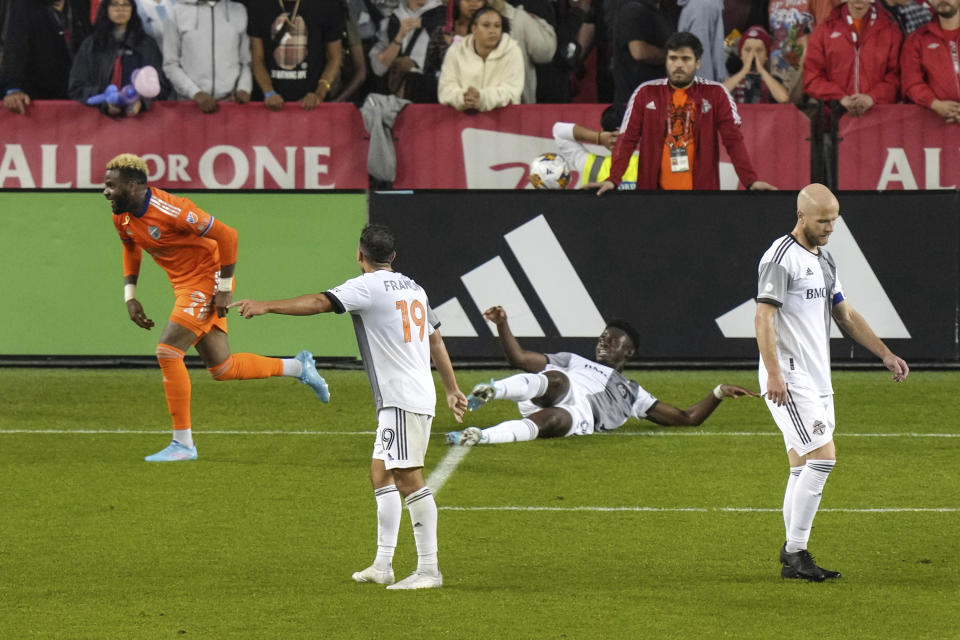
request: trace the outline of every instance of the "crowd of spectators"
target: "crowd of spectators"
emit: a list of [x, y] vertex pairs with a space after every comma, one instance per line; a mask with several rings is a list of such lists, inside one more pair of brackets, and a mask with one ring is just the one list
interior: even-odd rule
[[[127, 85], [135, 68], [152, 65], [160, 73], [161, 99], [190, 100], [204, 113], [216, 112], [218, 101], [260, 102], [274, 111], [293, 101], [309, 111], [324, 101], [351, 101], [359, 106], [371, 92], [418, 102], [438, 102], [463, 110], [486, 110], [517, 103], [599, 102], [624, 106], [640, 83], [664, 77], [664, 43], [674, 33], [685, 30], [697, 36], [704, 48], [698, 76], [724, 84], [738, 102], [814, 103], [836, 101], [851, 115], [862, 115], [875, 104], [913, 102], [932, 109], [948, 122], [960, 122], [959, 0], [845, 0], [725, 0], [293, 0], [0, 0], [0, 87], [7, 110], [25, 114], [32, 99], [70, 99], [84, 101], [112, 85]], [[150, 107], [145, 98], [131, 105], [98, 104], [105, 114], [130, 117]]]

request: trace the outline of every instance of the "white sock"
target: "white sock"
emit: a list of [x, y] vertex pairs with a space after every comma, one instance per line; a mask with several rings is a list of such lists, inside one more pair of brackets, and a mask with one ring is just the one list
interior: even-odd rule
[[539, 433], [539, 429], [535, 423], [528, 419], [515, 420], [507, 421], [483, 430], [480, 444], [495, 444], [528, 441], [536, 439]]
[[813, 521], [820, 503], [823, 488], [831, 471], [835, 464], [836, 460], [812, 460], [808, 459], [796, 481], [793, 492], [790, 520], [790, 527], [787, 533], [786, 551], [791, 553], [807, 548]]
[[188, 448], [191, 448], [195, 445], [192, 437], [192, 431], [191, 427], [186, 429], [177, 429], [173, 430], [173, 440], [183, 445]]
[[378, 535], [377, 539], [378, 547], [376, 557], [373, 565], [377, 570], [385, 571], [392, 569], [392, 560], [397, 543], [400, 522], [402, 514], [402, 508], [400, 496], [395, 485], [389, 485], [374, 490], [377, 505]]
[[302, 363], [294, 358], [285, 358], [281, 360], [283, 368], [282, 373], [283, 376], [299, 378], [302, 374]]
[[535, 398], [544, 394], [548, 386], [548, 378], [543, 374], [524, 373], [515, 375], [501, 380], [494, 381], [495, 398], [518, 402]]
[[783, 505], [783, 514], [786, 536], [789, 537], [790, 524], [793, 501], [793, 492], [796, 482], [804, 466], [798, 466], [796, 467], [791, 467], [784, 496]]
[[429, 487], [425, 486], [406, 497], [405, 502], [410, 515], [418, 557], [417, 573], [435, 575], [439, 572], [437, 554], [438, 549], [437, 538], [437, 509], [435, 501]]

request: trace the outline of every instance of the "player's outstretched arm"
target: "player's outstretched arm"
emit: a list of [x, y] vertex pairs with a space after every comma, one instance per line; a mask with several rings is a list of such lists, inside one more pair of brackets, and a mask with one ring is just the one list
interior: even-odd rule
[[435, 331], [429, 336], [431, 358], [439, 374], [446, 393], [447, 403], [458, 423], [462, 422], [462, 417], [467, 408], [467, 399], [458, 386], [450, 359], [441, 335], [439, 331]]
[[743, 396], [760, 397], [758, 393], [736, 385], [720, 384], [701, 401], [685, 410], [680, 409], [664, 402], [659, 402], [648, 412], [646, 418], [662, 426], [699, 426], [709, 417], [720, 404], [723, 398], [735, 398]]
[[863, 317], [854, 309], [850, 303], [844, 300], [834, 306], [833, 315], [837, 323], [844, 332], [883, 361], [884, 365], [892, 372], [894, 381], [899, 382], [904, 381], [909, 373], [909, 367], [905, 361], [891, 352], [889, 348], [876, 335]]
[[508, 323], [505, 310], [500, 306], [494, 306], [483, 312], [484, 317], [496, 326], [503, 350], [511, 366], [533, 373], [541, 372], [547, 366], [547, 359], [544, 354], [523, 349], [513, 335]]
[[235, 302], [227, 307], [231, 309], [235, 308], [242, 317], [249, 318], [270, 313], [276, 314], [302, 316], [311, 315], [333, 311], [333, 306], [326, 294], [308, 294], [299, 297], [281, 300], [267, 301], [259, 301], [246, 299]]

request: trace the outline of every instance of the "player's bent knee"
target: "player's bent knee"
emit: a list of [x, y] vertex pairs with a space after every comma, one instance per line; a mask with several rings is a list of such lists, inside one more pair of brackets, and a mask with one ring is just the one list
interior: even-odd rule
[[218, 365], [208, 368], [209, 373], [215, 380], [220, 381], [232, 380], [236, 378], [236, 374], [233, 357], [231, 356]]
[[155, 353], [158, 360], [163, 365], [164, 360], [177, 359], [183, 359], [185, 355], [184, 352], [172, 346], [161, 342], [157, 345]]

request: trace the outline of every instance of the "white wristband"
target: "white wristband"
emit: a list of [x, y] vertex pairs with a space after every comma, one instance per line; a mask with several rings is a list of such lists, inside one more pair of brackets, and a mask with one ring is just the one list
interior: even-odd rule
[[219, 281], [218, 287], [218, 291], [223, 292], [233, 292], [233, 277], [221, 277]]
[[722, 384], [718, 384], [713, 390], [713, 394], [716, 399], [721, 400], [725, 397], [722, 390]]
[[136, 298], [136, 284], [124, 284], [124, 301], [126, 302]]

